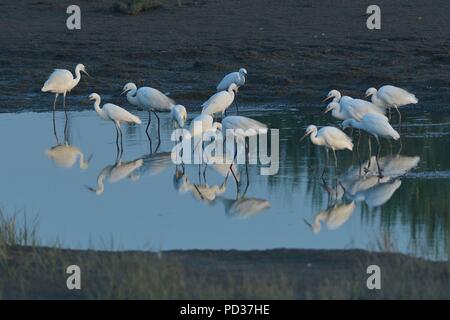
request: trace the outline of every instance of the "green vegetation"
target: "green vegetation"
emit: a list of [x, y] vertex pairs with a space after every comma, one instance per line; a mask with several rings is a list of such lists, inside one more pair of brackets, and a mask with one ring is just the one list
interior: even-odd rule
[[[361, 250], [276, 250], [254, 251], [213, 251], [203, 250], [155, 252], [131, 252], [84, 250], [68, 250], [57, 247], [40, 247], [37, 235], [37, 223], [18, 223], [17, 214], [10, 218], [0, 214], [0, 298], [5, 299], [213, 299], [396, 299], [449, 299], [448, 285], [449, 267], [448, 262], [432, 262], [394, 253], [372, 253]], [[382, 272], [382, 290], [369, 291], [366, 287], [366, 267], [371, 264], [380, 265]], [[82, 290], [69, 291], [66, 287], [66, 267], [75, 264], [81, 268]]]

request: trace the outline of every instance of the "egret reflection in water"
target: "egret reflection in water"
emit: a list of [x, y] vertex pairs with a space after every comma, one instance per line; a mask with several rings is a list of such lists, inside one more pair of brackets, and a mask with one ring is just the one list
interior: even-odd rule
[[56, 145], [44, 150], [45, 155], [51, 160], [59, 167], [66, 168], [68, 169], [73, 167], [79, 159], [79, 166], [81, 170], [86, 170], [88, 167], [93, 155], [91, 155], [86, 159], [83, 153], [79, 148], [75, 146], [70, 144], [70, 139], [67, 132], [68, 124], [68, 118], [66, 113], [64, 129], [64, 142], [60, 143], [56, 132], [56, 128], [54, 125], [54, 133], [56, 141]]
[[354, 211], [356, 207], [355, 201], [348, 203], [337, 203], [327, 208], [327, 209], [316, 214], [315, 215], [311, 224], [305, 218], [305, 222], [311, 229], [315, 234], [319, 233], [321, 229], [321, 223], [325, 223], [329, 230], [333, 230], [337, 229], [343, 225], [350, 217]]

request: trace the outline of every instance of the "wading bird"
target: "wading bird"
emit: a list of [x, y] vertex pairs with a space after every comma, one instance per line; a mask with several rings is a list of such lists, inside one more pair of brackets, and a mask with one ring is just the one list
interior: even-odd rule
[[[374, 136], [377, 141], [378, 145], [378, 149], [376, 157], [376, 160], [378, 168], [379, 177], [382, 177], [382, 171], [379, 165], [378, 158], [381, 148], [379, 138], [384, 138], [388, 139], [399, 140], [400, 136], [398, 132], [389, 124], [388, 118], [383, 115], [371, 113], [364, 115], [361, 121], [357, 121], [354, 119], [349, 119], [345, 120], [342, 124], [343, 129], [350, 127], [360, 129]], [[369, 151], [371, 155], [371, 144], [369, 138]], [[369, 165], [370, 168], [370, 162]]]
[[376, 105], [380, 108], [389, 108], [394, 107], [398, 113], [399, 119], [399, 127], [401, 124], [401, 114], [398, 108], [409, 104], [417, 104], [418, 100], [415, 95], [401, 88], [390, 85], [385, 85], [378, 89], [374, 88], [369, 88], [366, 92], [366, 98], [371, 97], [372, 103]]
[[[247, 71], [245, 68], [241, 68], [238, 72], [233, 72], [226, 75], [220, 82], [217, 86], [217, 92], [223, 91], [227, 90], [232, 83], [236, 84], [237, 88], [238, 88], [244, 85], [246, 79]], [[236, 107], [238, 113], [239, 111], [236, 99], [237, 101], [236, 97], [234, 101]], [[236, 90], [236, 94], [237, 92], [239, 90]]]
[[124, 86], [122, 94], [126, 93], [127, 101], [133, 105], [141, 107], [145, 109], [149, 112], [149, 118], [148, 123], [146, 129], [147, 136], [150, 138], [148, 131], [151, 121], [151, 112], [156, 116], [158, 123], [158, 137], [160, 140], [160, 119], [156, 112], [170, 112], [175, 105], [174, 101], [158, 90], [150, 87], [142, 87], [138, 89], [135, 84], [130, 82]]
[[324, 222], [329, 230], [335, 230], [341, 227], [349, 219], [356, 207], [355, 201], [353, 201], [347, 204], [345, 203], [335, 204], [331, 206], [324, 211], [317, 213], [314, 217], [314, 223], [309, 223], [305, 218], [304, 221], [311, 229], [313, 233], [318, 234], [321, 229], [321, 222]]
[[326, 101], [332, 98], [334, 99], [326, 108], [324, 114], [332, 110], [332, 116], [340, 120], [344, 120], [352, 118], [360, 121], [365, 114], [370, 113], [375, 113], [379, 114], [384, 115], [384, 109], [381, 108], [372, 103], [365, 100], [359, 99], [355, 99], [348, 96], [341, 97], [340, 93], [336, 90], [332, 90], [323, 101]]
[[213, 115], [217, 113], [221, 113], [223, 118], [225, 111], [233, 102], [238, 88], [236, 84], [232, 83], [227, 89], [219, 92], [210, 97], [207, 101], [202, 104], [202, 114], [209, 115]]
[[55, 111], [57, 99], [59, 94], [63, 94], [63, 106], [65, 110], [65, 102], [66, 94], [72, 90], [79, 82], [81, 78], [81, 72], [83, 72], [89, 76], [83, 64], [78, 64], [75, 69], [75, 73], [76, 77], [74, 78], [72, 74], [69, 70], [63, 69], [55, 69], [48, 79], [45, 83], [41, 90], [43, 92], [48, 92], [55, 93], [55, 98], [53, 108]]
[[176, 105], [171, 108], [171, 117], [173, 122], [174, 128], [183, 128], [187, 119], [187, 112], [185, 107], [181, 105]]
[[[333, 152], [335, 163], [335, 167], [337, 170], [337, 159], [335, 151], [340, 150], [344, 150], [346, 149], [352, 151], [353, 147], [352, 139], [339, 129], [334, 127], [329, 126], [323, 127], [319, 131], [315, 125], [309, 125], [306, 130], [305, 135], [299, 140], [301, 141], [309, 135], [312, 143], [316, 145], [325, 147], [328, 162], [328, 151], [330, 148]], [[322, 173], [322, 178], [326, 170], [326, 165]]]
[[122, 137], [122, 131], [120, 127], [122, 122], [131, 123], [142, 124], [140, 118], [132, 114], [126, 110], [116, 105], [109, 103], [104, 104], [101, 109], [100, 106], [101, 99], [99, 95], [95, 93], [93, 93], [89, 96], [89, 100], [95, 100], [94, 105], [95, 110], [100, 117], [104, 120], [114, 122], [116, 129], [116, 144], [119, 151], [119, 134], [120, 136], [120, 142], [121, 150], [123, 150]]

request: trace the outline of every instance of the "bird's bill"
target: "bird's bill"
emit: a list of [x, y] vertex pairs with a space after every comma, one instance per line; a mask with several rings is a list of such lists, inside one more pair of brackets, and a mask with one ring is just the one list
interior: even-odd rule
[[84, 72], [89, 78], [93, 78], [87, 71], [83, 70], [82, 72]]
[[365, 95], [364, 98], [365, 99], [371, 96], [373, 94], [368, 93], [370, 94]]
[[327, 97], [320, 102], [323, 103], [327, 101], [333, 97], [331, 96], [329, 96]]
[[331, 109], [330, 108], [326, 108], [323, 112], [322, 115], [324, 115], [330, 111]]
[[129, 91], [130, 90], [126, 89], [125, 90], [124, 89], [120, 95], [123, 95]]
[[300, 139], [299, 142], [302, 142], [309, 134], [309, 132], [305, 133]]

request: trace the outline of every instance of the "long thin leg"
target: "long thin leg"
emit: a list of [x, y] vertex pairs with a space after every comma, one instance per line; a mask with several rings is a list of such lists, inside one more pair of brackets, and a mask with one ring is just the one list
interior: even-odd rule
[[322, 180], [324, 176], [328, 165], [329, 157], [329, 153], [328, 149], [324, 149], [326, 150], [326, 162], [321, 176]]
[[381, 151], [381, 144], [379, 140], [380, 139], [377, 139], [378, 145], [378, 150], [376, 156], [376, 160], [378, 171], [378, 177], [381, 178], [383, 177], [382, 170], [380, 167], [378, 159]]
[[63, 109], [66, 110], [66, 91], [63, 95]]
[[56, 108], [56, 104], [59, 93], [58, 95], [58, 92], [55, 96], [55, 98], [53, 106], [53, 107], [54, 112]]
[[119, 158], [119, 151], [120, 153], [119, 146], [119, 131], [117, 125], [116, 126], [116, 143], [117, 155]]
[[364, 168], [365, 173], [368, 173], [370, 171], [371, 163], [372, 150], [371, 145], [371, 140], [370, 135], [368, 139], [369, 153], [369, 158], [368, 163], [366, 168]]
[[160, 142], [160, 119], [156, 112], [154, 111], [152, 111], [155, 116], [156, 116], [158, 124], [158, 134], [159, 144]]
[[394, 106], [398, 114], [399, 118], [399, 130], [401, 127], [401, 114], [397, 106]]
[[234, 103], [236, 108], [237, 114], [238, 116], [239, 114], [239, 109], [237, 101], [237, 96], [235, 96]]
[[334, 149], [331, 150], [333, 150], [333, 154], [335, 163], [335, 170], [337, 176], [338, 172], [337, 174], [338, 171], [338, 166], [336, 153]]
[[247, 184], [245, 189], [246, 191], [249, 185], [249, 179], [248, 166], [249, 158], [248, 160], [249, 154], [248, 155], [249, 151], [249, 147], [248, 142], [249, 141], [245, 140], [245, 144], [246, 160], [246, 176]]
[[150, 134], [149, 136], [148, 130], [150, 126], [151, 122], [151, 113], [149, 109], [148, 113], [149, 113], [148, 123], [146, 129], [146, 133], [149, 139], [150, 139]]
[[55, 112], [55, 108], [53, 111], [53, 132], [56, 139], [57, 144], [59, 144], [59, 140], [57, 134], [56, 127]]

